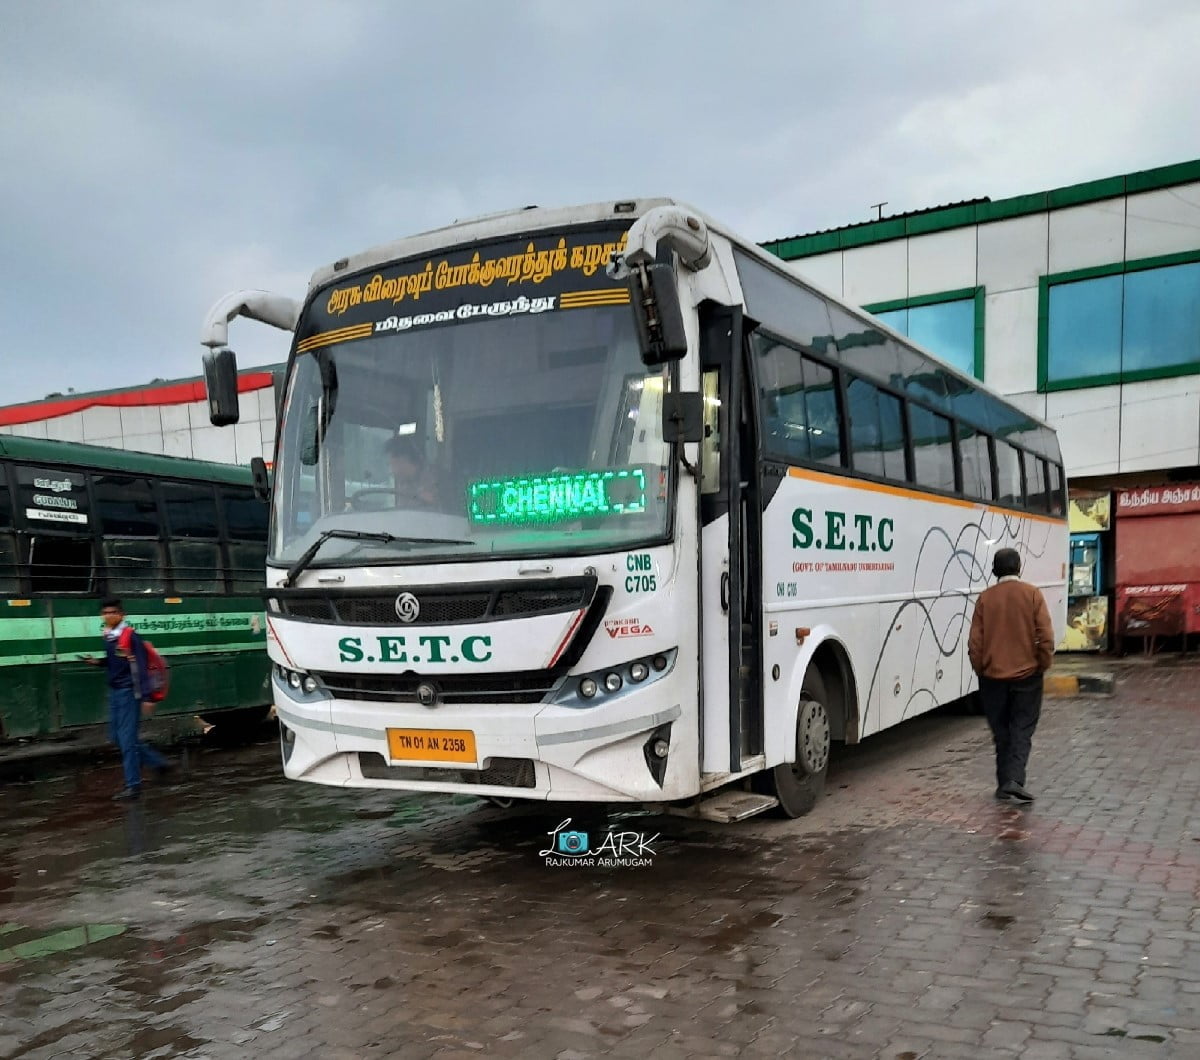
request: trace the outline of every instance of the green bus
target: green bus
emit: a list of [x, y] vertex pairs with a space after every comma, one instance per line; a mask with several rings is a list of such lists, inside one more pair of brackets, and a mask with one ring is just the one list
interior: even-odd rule
[[0, 746], [19, 739], [55, 736], [107, 721], [106, 687], [101, 673], [85, 664], [80, 656], [103, 654], [99, 607], [104, 596], [122, 597], [130, 623], [154, 644], [170, 665], [170, 691], [157, 716], [199, 716], [223, 730], [262, 724], [271, 708], [263, 598], [268, 509], [254, 491], [249, 468], [64, 442], [0, 435]]

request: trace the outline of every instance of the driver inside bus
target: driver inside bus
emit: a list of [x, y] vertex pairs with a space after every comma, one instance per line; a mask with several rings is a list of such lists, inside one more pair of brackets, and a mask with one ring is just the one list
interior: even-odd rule
[[397, 508], [435, 508], [438, 504], [437, 490], [428, 466], [422, 458], [420, 444], [415, 435], [395, 435], [386, 442], [384, 448], [390, 464], [394, 482], [395, 503]]

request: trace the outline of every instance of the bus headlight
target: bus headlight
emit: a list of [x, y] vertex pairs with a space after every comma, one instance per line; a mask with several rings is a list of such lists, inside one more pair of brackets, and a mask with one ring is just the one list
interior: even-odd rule
[[289, 686], [293, 689], [297, 690], [301, 689], [303, 681], [300, 674], [294, 671], [290, 671], [288, 674], [287, 679]]
[[630, 667], [630, 677], [633, 682], [639, 683], [645, 680], [648, 675], [649, 671], [645, 663], [639, 661], [634, 663]]
[[604, 688], [610, 693], [614, 693], [620, 690], [622, 686], [622, 679], [618, 673], [610, 672], [604, 677]]
[[310, 694], [316, 691], [318, 687], [316, 679], [311, 676], [305, 676], [303, 679], [302, 685], [304, 692]]
[[598, 690], [598, 686], [595, 680], [591, 678], [585, 678], [580, 682], [579, 689], [580, 696], [586, 699], [590, 699], [594, 697]]

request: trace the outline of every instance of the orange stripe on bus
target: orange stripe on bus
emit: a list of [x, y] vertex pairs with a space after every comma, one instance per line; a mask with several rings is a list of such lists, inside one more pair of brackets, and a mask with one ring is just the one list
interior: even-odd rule
[[1017, 509], [1003, 508], [981, 501], [974, 501], [958, 498], [951, 498], [902, 487], [856, 479], [789, 466], [788, 472], [789, 476], [840, 486], [880, 493], [910, 499], [929, 501], [953, 506], [970, 508], [985, 507], [989, 512], [1048, 522], [1056, 525], [1066, 523], [1066, 516], [1058, 517], [1031, 513]]

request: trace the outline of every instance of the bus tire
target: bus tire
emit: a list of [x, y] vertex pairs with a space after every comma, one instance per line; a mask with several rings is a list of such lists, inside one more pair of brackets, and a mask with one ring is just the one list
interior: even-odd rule
[[789, 818], [798, 818], [810, 812], [823, 793], [831, 743], [831, 732], [828, 709], [828, 698], [820, 672], [814, 669], [806, 675], [799, 703], [796, 739], [796, 762], [776, 765], [771, 774], [773, 792], [779, 800], [780, 813]]

